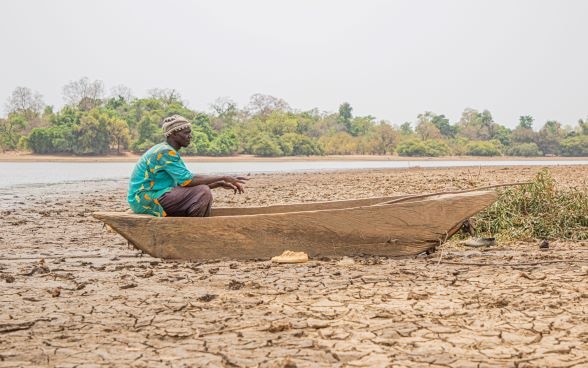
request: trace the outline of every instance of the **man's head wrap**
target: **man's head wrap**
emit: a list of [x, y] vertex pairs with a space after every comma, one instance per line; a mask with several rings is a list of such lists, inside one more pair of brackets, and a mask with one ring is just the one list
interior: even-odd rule
[[188, 128], [192, 128], [190, 122], [185, 118], [179, 115], [171, 115], [173, 116], [166, 117], [163, 121], [162, 127], [164, 136], [168, 137], [174, 132]]

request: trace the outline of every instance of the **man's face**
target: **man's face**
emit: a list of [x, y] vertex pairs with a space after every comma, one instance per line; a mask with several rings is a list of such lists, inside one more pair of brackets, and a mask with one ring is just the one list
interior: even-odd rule
[[177, 141], [181, 148], [182, 147], [188, 147], [191, 141], [192, 137], [192, 132], [190, 128], [185, 128], [187, 129], [178, 130], [180, 131], [176, 132]]

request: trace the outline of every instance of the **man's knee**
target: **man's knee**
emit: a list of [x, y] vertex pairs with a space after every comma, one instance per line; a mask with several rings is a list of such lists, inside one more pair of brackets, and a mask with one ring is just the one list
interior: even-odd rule
[[198, 193], [202, 196], [201, 197], [202, 201], [209, 202], [211, 202], [213, 198], [212, 192], [210, 188], [206, 185], [200, 185], [195, 187], [199, 189]]
[[192, 194], [193, 195], [192, 200], [193, 201], [187, 211], [187, 216], [201, 217], [205, 217], [210, 216], [210, 214], [212, 203], [212, 193], [210, 189], [207, 185], [199, 185], [191, 188]]

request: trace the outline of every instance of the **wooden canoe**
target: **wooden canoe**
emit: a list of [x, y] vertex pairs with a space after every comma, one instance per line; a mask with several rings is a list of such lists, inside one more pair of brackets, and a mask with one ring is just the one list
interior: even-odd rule
[[490, 189], [463, 192], [397, 197], [386, 197], [341, 201], [245, 208], [213, 208], [211, 217], [202, 218], [180, 217], [161, 217], [115, 212], [97, 212], [94, 216], [108, 225], [140, 250], [158, 258], [195, 260], [208, 259], [268, 259], [286, 250], [306, 252], [310, 257], [368, 255], [399, 256], [416, 255], [440, 244], [459, 230], [463, 221], [487, 207], [496, 200], [498, 194]]

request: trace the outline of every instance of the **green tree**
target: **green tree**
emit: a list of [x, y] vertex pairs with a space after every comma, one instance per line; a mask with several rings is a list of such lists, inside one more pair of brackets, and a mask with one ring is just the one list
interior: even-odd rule
[[560, 123], [556, 121], [548, 121], [539, 131], [536, 136], [537, 142], [536, 142], [539, 147], [544, 154], [556, 155], [560, 153], [560, 142], [563, 138], [563, 130]]
[[530, 115], [519, 116], [519, 122], [517, 128], [528, 129], [532, 129], [534, 118]]
[[[56, 152], [52, 142], [52, 138], [50, 132], [50, 128], [36, 128], [31, 131], [28, 137], [27, 143], [30, 150], [31, 149], [33, 153], [40, 154], [44, 154]], [[53, 127], [54, 130], [57, 127]]]
[[504, 126], [500, 125], [496, 125], [492, 138], [497, 140], [501, 142], [502, 145], [506, 146], [510, 145], [512, 132], [510, 129]]
[[536, 134], [533, 130], [524, 128], [517, 127], [512, 133], [511, 137], [512, 137], [513, 144], [520, 143], [534, 143], [536, 139]]
[[342, 155], [351, 154], [357, 152], [357, 143], [356, 139], [346, 132], [341, 131], [334, 134], [320, 137], [318, 141], [323, 150], [325, 154], [332, 155]]
[[279, 138], [279, 144], [282, 151], [284, 155], [290, 155], [294, 156], [307, 155], [305, 156], [314, 155], [318, 155], [322, 154], [322, 150], [318, 144], [314, 142], [311, 138], [297, 133], [287, 133]]
[[397, 151], [400, 156], [410, 156], [433, 157], [443, 156], [449, 154], [449, 149], [448, 145], [444, 142], [439, 140], [432, 140], [424, 141], [416, 139], [408, 139], [400, 142], [397, 148]]
[[198, 131], [193, 131], [192, 136], [192, 140], [190, 146], [186, 148], [185, 153], [195, 155], [207, 155], [210, 149], [210, 142], [208, 137], [205, 133]]
[[12, 150], [16, 149], [20, 139], [23, 133], [27, 126], [27, 122], [24, 116], [20, 114], [10, 114], [6, 119], [0, 119], [0, 147], [3, 151], [8, 150]]
[[438, 115], [432, 112], [428, 111], [424, 113], [417, 116], [418, 121], [417, 128], [419, 124], [429, 125], [427, 124], [429, 123], [435, 126], [439, 131], [442, 136], [446, 138], [454, 138], [457, 133], [457, 127], [451, 125], [448, 119], [443, 115]]
[[[321, 115], [315, 114], [311, 116], [312, 124], [308, 128], [306, 134], [311, 137], [317, 139], [326, 136], [334, 134], [340, 131], [344, 131], [344, 128], [337, 121], [338, 113], [334, 113], [332, 114], [327, 114]], [[298, 128], [297, 130], [299, 133], [300, 131]]]
[[580, 119], [578, 123], [578, 134], [584, 135], [588, 135], [588, 119], [584, 120]]
[[50, 116], [50, 121], [51, 125], [56, 126], [67, 126], [72, 127], [79, 124], [82, 114], [80, 110], [74, 107], [69, 106], [65, 106], [58, 112]]
[[492, 117], [489, 111], [485, 110], [481, 113], [474, 109], [466, 108], [463, 112], [458, 125], [459, 134], [472, 140], [486, 140], [491, 138], [491, 128], [493, 121]]
[[316, 138], [316, 135], [313, 135], [313, 128], [321, 118], [316, 109], [310, 111], [302, 112], [296, 115], [296, 133], [306, 135], [310, 137]]
[[570, 137], [566, 138], [561, 141], [561, 151], [562, 155], [567, 156], [585, 157], [588, 156], [588, 135], [577, 135], [579, 136]]
[[76, 138], [73, 127], [63, 126], [56, 126], [47, 128], [51, 137], [51, 145], [53, 152], [58, 153], [73, 153], [76, 142]]
[[415, 129], [416, 132], [423, 141], [429, 139], [439, 139], [443, 137], [440, 131], [431, 121], [423, 119], [419, 119], [419, 121]]
[[278, 110], [270, 113], [266, 118], [262, 120], [258, 118], [253, 118], [252, 121], [255, 125], [257, 129], [270, 133], [270, 134], [278, 137], [287, 133], [296, 133], [298, 128], [298, 120], [295, 114]]
[[396, 129], [386, 122], [382, 121], [381, 123], [374, 128], [370, 136], [373, 141], [373, 146], [374, 150], [373, 153], [382, 155], [389, 154], [393, 153], [397, 144], [399, 140], [399, 133]]
[[259, 156], [282, 156], [283, 152], [280, 147], [278, 143], [267, 134], [261, 134], [257, 136], [252, 144], [252, 153]]
[[106, 100], [104, 104], [104, 107], [109, 110], [113, 110], [115, 111], [120, 110], [127, 105], [128, 105], [126, 100], [121, 96], [117, 97], [112, 97]]
[[158, 124], [163, 118], [163, 114], [159, 111], [155, 111], [153, 112], [149, 112], [144, 114], [138, 124], [137, 129], [137, 138], [131, 145], [131, 149], [135, 152], [144, 152], [157, 142], [164, 139]]
[[532, 143], [517, 143], [512, 146], [507, 150], [507, 154], [511, 156], [520, 156], [529, 157], [542, 156], [543, 152], [539, 148], [536, 143], [530, 142]]
[[353, 117], [352, 113], [352, 109], [353, 110], [351, 106], [348, 102], [343, 102], [339, 107], [337, 119], [338, 124], [342, 125], [344, 127], [345, 131], [351, 134], [351, 122]]
[[231, 155], [237, 152], [238, 148], [238, 144], [237, 139], [235, 133], [231, 130], [225, 130], [214, 138], [210, 143], [208, 151], [209, 154], [215, 156], [222, 156]]
[[496, 125], [493, 118], [489, 110], [483, 110], [479, 117], [480, 123], [483, 129], [487, 132], [488, 136], [487, 138], [492, 138], [494, 134], [494, 129]]
[[449, 151], [450, 151], [452, 155], [459, 156], [467, 155], [468, 154], [466, 149], [467, 145], [470, 141], [468, 138], [461, 136], [457, 136], [457, 137], [453, 139], [448, 142], [449, 147]]
[[371, 130], [374, 126], [374, 117], [368, 115], [363, 117], [356, 117], [351, 120], [350, 127], [348, 131], [352, 136], [359, 136], [364, 135]]
[[413, 134], [414, 134], [413, 127], [412, 129], [412, 124], [409, 122], [404, 122], [400, 127], [400, 131], [401, 135], [405, 136], [409, 136]]
[[27, 139], [27, 146], [33, 153], [40, 154], [63, 153], [73, 153], [76, 142], [76, 137], [74, 134], [72, 127], [65, 125], [60, 125], [44, 128], [34, 128], [29, 135]]
[[466, 146], [466, 154], [472, 156], [497, 156], [501, 155], [500, 149], [494, 142], [490, 141], [471, 141]]
[[110, 138], [110, 145], [115, 147], [117, 153], [121, 153], [120, 148], [128, 148], [130, 140], [130, 132], [127, 124], [124, 120], [117, 118], [109, 118], [106, 122], [108, 131]]
[[77, 138], [74, 148], [74, 154], [82, 154], [103, 155], [109, 153], [111, 140], [109, 129], [109, 119], [107, 115], [99, 112], [96, 110], [91, 111], [93, 112], [83, 115], [80, 121], [80, 125], [74, 128], [74, 132]]
[[200, 132], [205, 133], [209, 141], [214, 139], [217, 133], [211, 126], [211, 120], [209, 115], [202, 113], [197, 113], [193, 119], [192, 124], [193, 132]]

